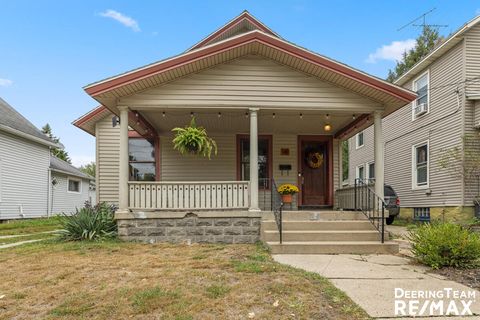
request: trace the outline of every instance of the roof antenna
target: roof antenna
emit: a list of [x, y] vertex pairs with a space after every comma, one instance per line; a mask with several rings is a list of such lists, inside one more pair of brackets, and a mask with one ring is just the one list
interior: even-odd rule
[[448, 25], [434, 24], [427, 24], [426, 21], [426, 16], [436, 10], [436, 8], [435, 7], [430, 10], [424, 13], [418, 17], [401, 27], [396, 30], [399, 31], [409, 26], [419, 27], [423, 27], [424, 28], [428, 26], [429, 27], [437, 28], [444, 27], [448, 27]]

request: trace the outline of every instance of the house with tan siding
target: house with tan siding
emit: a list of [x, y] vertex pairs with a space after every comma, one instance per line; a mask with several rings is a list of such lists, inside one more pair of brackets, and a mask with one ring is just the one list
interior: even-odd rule
[[[340, 143], [373, 124], [379, 129], [382, 119], [415, 99], [417, 95], [410, 90], [387, 82], [287, 41], [249, 13], [245, 11], [183, 53], [86, 86], [83, 90], [99, 103], [98, 107], [74, 121], [74, 125], [96, 137], [97, 187], [97, 200], [119, 205], [116, 214], [120, 237], [126, 240], [155, 241], [220, 242], [228, 243], [255, 242], [261, 238], [272, 246], [274, 252], [299, 252], [299, 247], [311, 252], [391, 252], [399, 247], [385, 239], [381, 221], [383, 188], [376, 191], [375, 217], [356, 212], [342, 213], [333, 210], [335, 192], [341, 185], [340, 166], [341, 160]], [[193, 117], [217, 143], [218, 152], [210, 158], [192, 154], [183, 155], [174, 149], [172, 129], [187, 126]], [[281, 200], [276, 187], [286, 183], [297, 185], [300, 190], [288, 204]], [[375, 160], [383, 164], [382, 131], [377, 130]], [[383, 175], [383, 166], [375, 168], [379, 180]]]
[[[463, 137], [468, 136], [478, 137], [480, 125], [480, 17], [476, 17], [460, 28], [407, 72], [395, 81], [395, 84], [416, 92], [419, 96], [416, 100], [383, 118], [383, 128], [385, 159], [385, 183], [393, 187], [399, 196], [401, 205], [400, 215], [405, 218], [414, 219], [445, 219], [461, 220], [473, 217], [474, 211], [474, 198], [480, 195], [478, 178], [455, 174], [450, 168], [441, 164], [447, 151], [457, 147], [463, 149]], [[374, 145], [374, 128], [370, 127], [349, 138], [349, 176], [345, 178], [343, 184], [353, 185], [355, 178], [371, 179], [376, 177], [374, 171], [375, 163], [372, 152]]]

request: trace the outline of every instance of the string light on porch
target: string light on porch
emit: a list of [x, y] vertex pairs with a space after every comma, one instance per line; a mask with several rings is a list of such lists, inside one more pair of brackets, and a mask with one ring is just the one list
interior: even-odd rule
[[329, 122], [330, 117], [329, 114], [326, 114], [326, 118], [327, 122], [324, 126], [324, 131], [328, 132], [331, 131], [332, 127], [330, 123]]
[[303, 119], [303, 114], [301, 112], [299, 116], [300, 116], [300, 119]]
[[217, 114], [218, 118], [221, 118], [222, 115], [221, 112], [218, 112], [218, 116]]
[[248, 112], [245, 112], [245, 118], [248, 118], [249, 114]]
[[272, 115], [273, 120], [274, 118], [275, 120], [276, 115], [274, 112]]
[[190, 112], [190, 117], [193, 118], [194, 116], [194, 112]]
[[165, 118], [166, 116], [166, 114], [164, 110], [162, 113], [162, 117]]
[[354, 120], [356, 120], [356, 117], [354, 113], [352, 116], [353, 121]]

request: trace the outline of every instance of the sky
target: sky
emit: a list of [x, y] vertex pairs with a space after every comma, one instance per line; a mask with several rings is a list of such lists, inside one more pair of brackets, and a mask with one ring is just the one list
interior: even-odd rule
[[76, 166], [95, 160], [95, 139], [70, 123], [98, 105], [81, 88], [88, 84], [180, 53], [205, 37], [245, 10], [247, 10], [285, 39], [374, 75], [384, 78], [404, 51], [412, 47], [421, 28], [412, 26], [397, 30], [425, 12], [436, 8], [427, 18], [426, 23], [449, 25], [439, 30], [444, 36], [449, 34], [480, 13], [480, 1], [411, 0], [297, 1], [242, 1], [238, 0], [210, 1], [155, 1], [151, 0], [111, 1], [93, 0], [71, 1], [57, 0], [0, 0], [0, 96], [38, 127], [48, 123], [64, 145]]

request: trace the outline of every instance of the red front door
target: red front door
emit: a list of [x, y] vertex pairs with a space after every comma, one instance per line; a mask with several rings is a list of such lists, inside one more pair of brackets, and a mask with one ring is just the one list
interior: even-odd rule
[[323, 136], [299, 136], [299, 153], [300, 185], [301, 191], [300, 195], [301, 199], [300, 204], [303, 206], [327, 206], [331, 205], [331, 195], [330, 188], [331, 172], [330, 167], [331, 155], [331, 138]]

